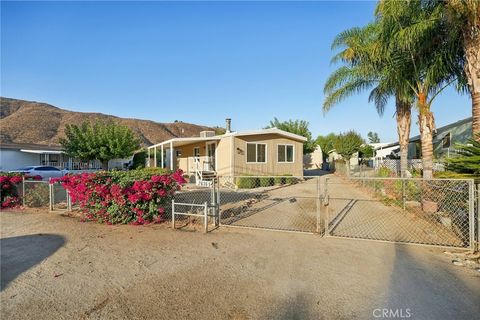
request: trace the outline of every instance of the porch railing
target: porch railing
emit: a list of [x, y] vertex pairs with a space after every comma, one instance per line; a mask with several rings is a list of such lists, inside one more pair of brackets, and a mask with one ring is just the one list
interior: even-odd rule
[[79, 161], [68, 162], [50, 161], [41, 161], [41, 165], [47, 166], [51, 166], [56, 167], [60, 169], [77, 170], [90, 170], [101, 169], [102, 167], [100, 162], [98, 161], [81, 162]]

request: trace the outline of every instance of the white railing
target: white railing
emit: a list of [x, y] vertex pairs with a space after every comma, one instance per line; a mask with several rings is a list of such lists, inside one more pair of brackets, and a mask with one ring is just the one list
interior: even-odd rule
[[47, 166], [51, 166], [56, 167], [60, 169], [77, 170], [97, 170], [102, 168], [101, 162], [99, 161], [90, 161], [86, 162], [76, 161], [70, 162], [48, 161], [41, 161], [41, 165]]
[[189, 171], [190, 169], [190, 164], [193, 164], [193, 168], [191, 168], [194, 171], [196, 183], [198, 185], [200, 185], [204, 179], [204, 172], [210, 172], [215, 171], [213, 165], [213, 160], [211, 157], [205, 156], [200, 156], [198, 157], [189, 157], [188, 159], [189, 167]]

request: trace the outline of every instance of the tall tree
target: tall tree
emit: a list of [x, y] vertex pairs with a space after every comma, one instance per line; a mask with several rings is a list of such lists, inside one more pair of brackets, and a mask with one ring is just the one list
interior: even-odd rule
[[380, 37], [378, 21], [361, 28], [353, 28], [340, 33], [335, 39], [332, 45], [332, 49], [342, 49], [333, 57], [332, 62], [340, 61], [345, 64], [329, 76], [324, 88], [326, 98], [322, 107], [325, 113], [333, 106], [352, 94], [356, 94], [362, 91], [370, 91], [369, 101], [374, 102], [380, 116], [382, 116], [389, 97], [395, 97], [396, 116], [401, 158], [401, 175], [404, 176], [407, 166], [408, 145], [410, 136], [412, 96], [409, 92], [408, 84], [397, 75], [402, 72], [406, 76], [405, 70], [393, 63], [395, 55], [390, 48], [389, 43]]
[[103, 169], [108, 169], [108, 161], [112, 159], [130, 157], [140, 146], [139, 141], [135, 133], [129, 127], [117, 124], [113, 122], [96, 122], [93, 123], [86, 121], [79, 125], [73, 124], [67, 124], [65, 128], [66, 138], [59, 139], [67, 155], [84, 160], [101, 160]]
[[346, 162], [347, 176], [349, 176], [350, 164], [350, 160], [354, 154], [360, 151], [361, 147], [364, 143], [364, 141], [361, 136], [357, 133], [352, 130], [347, 132], [339, 134], [336, 138], [334, 142], [334, 148], [337, 153], [341, 155]]
[[304, 120], [295, 120], [281, 121], [275, 117], [269, 124], [266, 128], [276, 128], [305, 137], [308, 140], [304, 144], [303, 153], [305, 154], [310, 153], [314, 151], [315, 147], [314, 143], [312, 139], [312, 135], [309, 129], [309, 122]]
[[449, 31], [445, 24], [439, 23], [444, 12], [440, 6], [436, 5], [436, 1], [413, 0], [409, 1], [381, 0], [376, 9], [377, 22], [380, 30], [379, 34], [382, 43], [387, 43], [392, 53], [392, 64], [399, 70], [403, 70], [398, 75], [399, 79], [407, 84], [410, 92], [415, 98], [417, 110], [419, 114], [419, 125], [421, 140], [423, 177], [429, 179], [433, 177], [433, 136], [435, 127], [433, 114], [431, 110], [431, 106], [434, 100], [442, 90], [456, 80], [460, 82], [463, 77], [461, 67], [461, 51], [454, 42], [443, 41]]
[[337, 136], [333, 133], [329, 133], [329, 134], [325, 136], [319, 135], [315, 141], [316, 144], [319, 145], [322, 151], [324, 158], [328, 158], [328, 153], [334, 149], [334, 144], [336, 137]]
[[480, 1], [476, 0], [449, 0], [445, 1], [438, 1], [438, 5], [445, 6], [446, 13], [445, 18], [446, 24], [449, 32], [447, 41], [458, 41], [463, 49], [464, 59], [465, 57], [464, 65], [467, 87], [472, 99], [472, 131], [474, 139], [480, 139]]
[[379, 143], [380, 141], [380, 137], [379, 139], [378, 133], [370, 131], [371, 132], [368, 132], [367, 136], [369, 140], [369, 143]]

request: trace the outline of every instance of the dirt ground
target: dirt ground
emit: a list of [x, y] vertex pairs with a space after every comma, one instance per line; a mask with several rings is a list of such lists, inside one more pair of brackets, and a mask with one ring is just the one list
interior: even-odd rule
[[80, 222], [76, 219], [49, 213], [25, 213], [1, 212], [1, 319], [8, 319], [323, 319], [360, 319], [373, 318], [375, 309], [409, 310], [415, 319], [472, 319], [480, 315], [480, 272], [464, 267], [454, 266], [448, 256], [441, 249], [345, 239], [324, 238], [314, 235], [243, 229], [222, 227], [208, 234], [172, 230], [166, 225], [140, 227], [130, 226], [111, 226]]

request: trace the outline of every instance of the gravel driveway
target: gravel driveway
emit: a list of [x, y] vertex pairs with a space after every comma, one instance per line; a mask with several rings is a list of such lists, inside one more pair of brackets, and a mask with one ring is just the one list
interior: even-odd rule
[[372, 319], [376, 309], [409, 309], [413, 319], [474, 319], [480, 312], [480, 273], [472, 269], [452, 265], [450, 257], [439, 249], [343, 239], [325, 239], [314, 235], [221, 228], [205, 235], [199, 232], [173, 231], [165, 225], [141, 227], [127, 226], [110, 226], [79, 222], [75, 219], [48, 213], [25, 213], [1, 212], [1, 319], [8, 319], [323, 319]]

